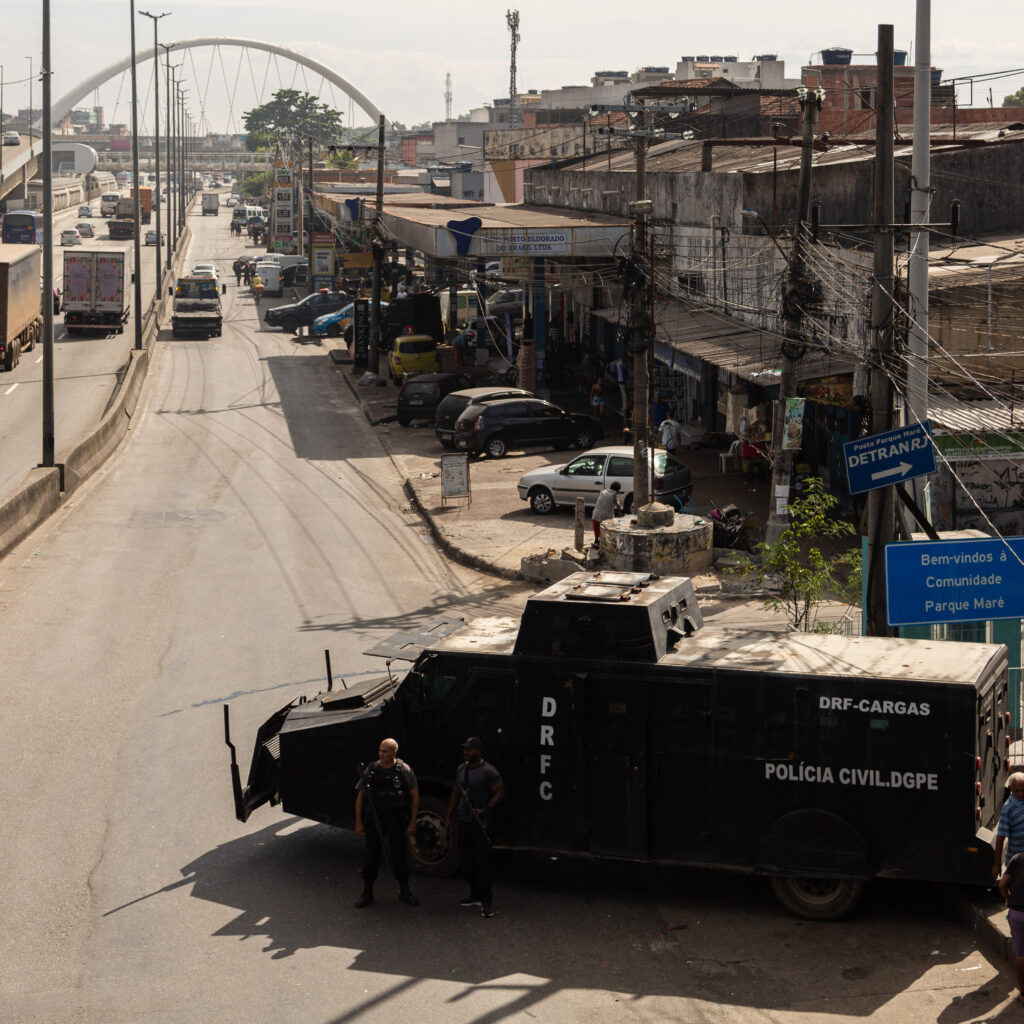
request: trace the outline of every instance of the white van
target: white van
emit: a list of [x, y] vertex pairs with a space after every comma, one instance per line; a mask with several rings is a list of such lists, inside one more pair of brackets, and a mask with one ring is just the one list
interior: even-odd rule
[[283, 271], [279, 263], [265, 259], [260, 259], [255, 264], [255, 271], [263, 283], [265, 295], [281, 295], [283, 291]]
[[446, 333], [465, 324], [467, 320], [482, 313], [482, 302], [477, 291], [473, 289], [459, 290], [456, 294], [457, 305], [455, 318], [450, 315], [451, 311], [450, 294], [449, 290], [445, 289], [439, 293], [441, 316]]

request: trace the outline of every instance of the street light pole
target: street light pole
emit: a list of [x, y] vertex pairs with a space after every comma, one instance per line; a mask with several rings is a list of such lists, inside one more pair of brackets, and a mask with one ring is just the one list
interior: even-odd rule
[[138, 106], [136, 45], [135, 38], [135, 0], [130, 0], [131, 83], [132, 107], [132, 161], [134, 240], [134, 271], [133, 275], [135, 312], [134, 319], [134, 346], [137, 351], [142, 349], [142, 332], [141, 243], [140, 235], [141, 229], [139, 168]]
[[32, 56], [26, 58], [29, 62], [30, 69], [29, 74], [29, 108], [28, 133], [31, 140], [31, 132], [33, 125], [33, 119], [32, 115], [33, 111], [32, 88], [33, 78], [33, 73]]
[[168, 15], [168, 11], [155, 16], [146, 10], [139, 13], [153, 20], [154, 32], [154, 110], [155, 121], [154, 130], [155, 166], [155, 205], [156, 216], [155, 220], [156, 240], [155, 250], [156, 262], [155, 278], [156, 296], [158, 302], [161, 294], [162, 271], [161, 264], [161, 225], [160, 192], [160, 143], [159, 120], [160, 111], [159, 98], [159, 56], [158, 21]]
[[43, 0], [42, 13], [43, 107], [42, 129], [43, 139], [42, 155], [43, 201], [43, 311], [42, 424], [42, 465], [49, 468], [55, 465], [54, 359], [53, 326], [53, 205], [50, 90], [50, 0]]

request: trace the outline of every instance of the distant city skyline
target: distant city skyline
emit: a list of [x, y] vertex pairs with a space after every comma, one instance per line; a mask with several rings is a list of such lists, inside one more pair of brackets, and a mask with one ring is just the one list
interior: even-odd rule
[[[409, 126], [445, 118], [445, 73], [452, 72], [453, 117], [509, 94], [509, 37], [504, 10], [453, 0], [442, 9], [406, 2], [391, 6], [386, 19], [371, 5], [331, 10], [320, 0], [175, 0], [152, 9], [171, 13], [159, 23], [164, 42], [211, 36], [227, 36], [272, 41], [327, 65], [361, 91], [393, 120]], [[634, 71], [643, 66], [668, 66], [670, 74], [683, 54], [730, 54], [747, 61], [756, 53], [777, 52], [791, 78], [826, 46], [846, 46], [855, 52], [854, 62], [872, 63], [879, 23], [893, 23], [896, 47], [914, 52], [915, 3], [866, 0], [855, 7], [795, 0], [783, 8], [739, 0], [680, 15], [678, 6], [663, 0], [635, 0], [630, 5], [596, 3], [585, 8], [564, 1], [521, 0], [517, 83], [520, 92], [587, 84], [596, 70]], [[336, 87], [332, 93], [317, 75], [264, 54], [212, 49], [175, 55], [190, 92], [189, 110], [216, 132], [242, 132], [242, 114], [281, 86], [307, 90], [340, 109], [348, 125], [350, 102]], [[947, 77], [1013, 70], [1021, 64], [1018, 42], [1024, 23], [1024, 9], [1008, 0], [992, 0], [964, 17], [963, 7], [948, 0], [932, 0], [932, 62]], [[53, 99], [129, 52], [128, 0], [53, 1], [51, 34], [54, 57]], [[37, 75], [40, 64], [40, 4], [5, 10], [5, 31], [0, 63], [4, 68], [4, 107], [9, 112], [28, 105], [28, 56]], [[129, 91], [126, 77], [112, 81], [79, 105], [104, 107], [109, 122], [130, 120]], [[1024, 84], [1024, 71], [960, 92], [961, 103], [987, 106], [990, 87], [994, 106]], [[140, 117], [144, 123], [151, 112], [152, 64], [140, 64]], [[140, 59], [152, 54], [152, 21], [139, 16], [135, 36]], [[33, 85], [33, 108], [39, 109], [42, 92], [38, 79]], [[354, 124], [366, 124], [370, 119], [353, 105]]]

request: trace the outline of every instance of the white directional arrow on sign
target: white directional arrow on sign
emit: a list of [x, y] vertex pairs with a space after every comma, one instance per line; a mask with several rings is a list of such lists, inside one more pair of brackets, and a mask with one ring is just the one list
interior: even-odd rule
[[881, 471], [871, 474], [871, 480], [877, 480], [897, 476], [904, 476], [913, 468], [911, 464], [906, 462], [902, 462], [897, 465]]

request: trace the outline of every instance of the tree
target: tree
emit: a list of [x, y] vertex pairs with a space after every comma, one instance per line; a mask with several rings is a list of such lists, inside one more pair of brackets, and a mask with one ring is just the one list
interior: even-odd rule
[[763, 601], [766, 609], [786, 615], [794, 629], [806, 632], [831, 632], [829, 624], [818, 621], [817, 609], [833, 595], [853, 603], [860, 595], [861, 553], [854, 547], [828, 556], [818, 546], [821, 540], [838, 541], [856, 534], [855, 527], [831, 515], [839, 500], [826, 491], [822, 479], [814, 477], [808, 480], [805, 493], [787, 506], [789, 525], [774, 545], [763, 543], [756, 545], [763, 561], [758, 565], [748, 565], [736, 570], [760, 585], [767, 585], [777, 592]]
[[248, 198], [254, 198], [269, 193], [271, 187], [272, 171], [262, 171], [245, 172], [242, 188], [242, 196]]
[[1002, 104], [1003, 107], [1024, 107], [1024, 86], [1020, 89], [1013, 93], [1004, 97]]
[[281, 89], [276, 92], [270, 101], [243, 114], [246, 131], [246, 148], [250, 151], [272, 147], [278, 135], [284, 132], [296, 132], [311, 136], [322, 145], [328, 145], [341, 139], [344, 133], [341, 114], [320, 101], [313, 95], [290, 89]]

